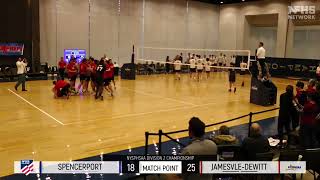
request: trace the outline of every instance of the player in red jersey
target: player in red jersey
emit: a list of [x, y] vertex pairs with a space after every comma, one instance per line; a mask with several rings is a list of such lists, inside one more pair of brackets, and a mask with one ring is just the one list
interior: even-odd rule
[[91, 83], [91, 87], [94, 93], [96, 90], [96, 80], [97, 76], [96, 72], [97, 68], [97, 65], [93, 57], [90, 57], [90, 62], [89, 60], [90, 66], [90, 73]]
[[56, 82], [57, 81], [53, 81], [53, 84], [54, 86], [52, 90], [54, 94], [54, 98], [59, 98], [66, 97], [68, 100], [70, 92], [69, 90], [70, 86], [70, 84], [63, 80], [59, 80]]
[[106, 69], [104, 73], [104, 83], [105, 89], [109, 92], [112, 97], [113, 95], [113, 90], [111, 84], [113, 73], [113, 68], [114, 68], [112, 63], [111, 63], [109, 59], [106, 63]]
[[81, 62], [79, 68], [80, 66], [79, 70], [80, 78], [80, 84], [78, 86], [78, 90], [79, 92], [82, 86], [82, 92], [85, 93], [86, 93], [88, 89], [87, 90], [88, 85], [87, 87], [88, 74], [87, 76], [88, 66], [87, 60], [85, 57]]
[[64, 80], [65, 75], [65, 71], [67, 64], [63, 57], [61, 57], [59, 62], [58, 63], [58, 69], [59, 75], [61, 80]]
[[78, 69], [77, 65], [76, 60], [75, 58], [72, 58], [67, 66], [68, 77], [70, 81], [70, 85], [73, 90], [75, 90], [75, 83], [77, 76]]

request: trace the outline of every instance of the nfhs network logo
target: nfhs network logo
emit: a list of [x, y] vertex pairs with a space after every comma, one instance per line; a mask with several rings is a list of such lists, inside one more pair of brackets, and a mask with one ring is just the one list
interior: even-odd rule
[[288, 6], [288, 19], [297, 20], [315, 20], [316, 18], [316, 7], [314, 6]]
[[25, 174], [27, 176], [32, 172], [33, 172], [34, 169], [33, 160], [21, 160], [21, 172]]

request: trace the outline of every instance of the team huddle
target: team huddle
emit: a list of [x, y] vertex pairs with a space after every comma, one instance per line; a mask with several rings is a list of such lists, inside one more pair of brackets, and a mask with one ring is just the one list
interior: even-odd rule
[[[80, 93], [85, 94], [90, 94], [89, 87], [90, 83], [93, 92], [95, 92], [95, 99], [99, 99], [103, 100], [103, 92], [105, 88], [108, 91], [111, 97], [113, 97], [113, 88], [116, 89], [114, 78], [114, 65], [111, 60], [105, 56], [99, 61], [91, 57], [88, 59], [84, 58], [78, 63], [76, 59], [72, 56], [68, 64], [62, 57], [58, 63], [59, 69], [59, 80], [53, 82], [54, 86], [53, 88], [54, 98], [69, 98], [70, 94], [76, 95]], [[80, 79], [80, 83], [76, 88], [76, 80], [79, 74]], [[70, 82], [64, 80], [66, 74]], [[113, 81], [113, 87], [111, 83], [112, 83]]]

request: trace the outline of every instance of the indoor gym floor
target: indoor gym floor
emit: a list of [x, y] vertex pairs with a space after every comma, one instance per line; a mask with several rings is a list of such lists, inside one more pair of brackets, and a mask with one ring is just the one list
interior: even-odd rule
[[[237, 75], [237, 90], [236, 94], [228, 92], [228, 76], [226, 72], [211, 73], [211, 78], [198, 82], [189, 79], [189, 75], [184, 74], [180, 81], [174, 79], [174, 75], [138, 75], [136, 80], [116, 80], [116, 89], [114, 99], [105, 94], [105, 101], [96, 100], [91, 96], [72, 96], [69, 100], [61, 99], [54, 99], [51, 91], [52, 87], [52, 80], [26, 82], [28, 92], [15, 91], [13, 87], [15, 83], [0, 83], [0, 115], [1, 119], [0, 134], [0, 158], [1, 176], [13, 174], [13, 161], [18, 161], [24, 159], [32, 159], [45, 161], [74, 160], [97, 155], [101, 153], [108, 153], [144, 145], [144, 131], [157, 132], [160, 128], [165, 132], [187, 128], [188, 120], [193, 116], [198, 116], [206, 123], [214, 123], [247, 114], [251, 111], [255, 112], [272, 108], [276, 106], [266, 107], [249, 104], [250, 88], [250, 75], [243, 76]], [[295, 80], [272, 78], [278, 88], [278, 97], [284, 90], [286, 85], [295, 84]], [[269, 117], [277, 116], [278, 111], [274, 111], [255, 116], [255, 120], [265, 119]], [[228, 123], [229, 126], [248, 123], [248, 117], [234, 122]], [[175, 137], [186, 137], [187, 133], [181, 133]], [[245, 86], [241, 87], [242, 78], [245, 82]], [[152, 143], [152, 137], [149, 142]]]

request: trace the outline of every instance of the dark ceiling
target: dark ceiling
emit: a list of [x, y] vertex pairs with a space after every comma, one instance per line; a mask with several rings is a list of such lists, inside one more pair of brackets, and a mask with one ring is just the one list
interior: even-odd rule
[[[219, 4], [225, 4], [240, 3], [245, 2], [260, 1], [258, 0], [196, 0], [194, 1], [206, 2], [204, 3]], [[222, 2], [224, 3], [221, 3]]]

